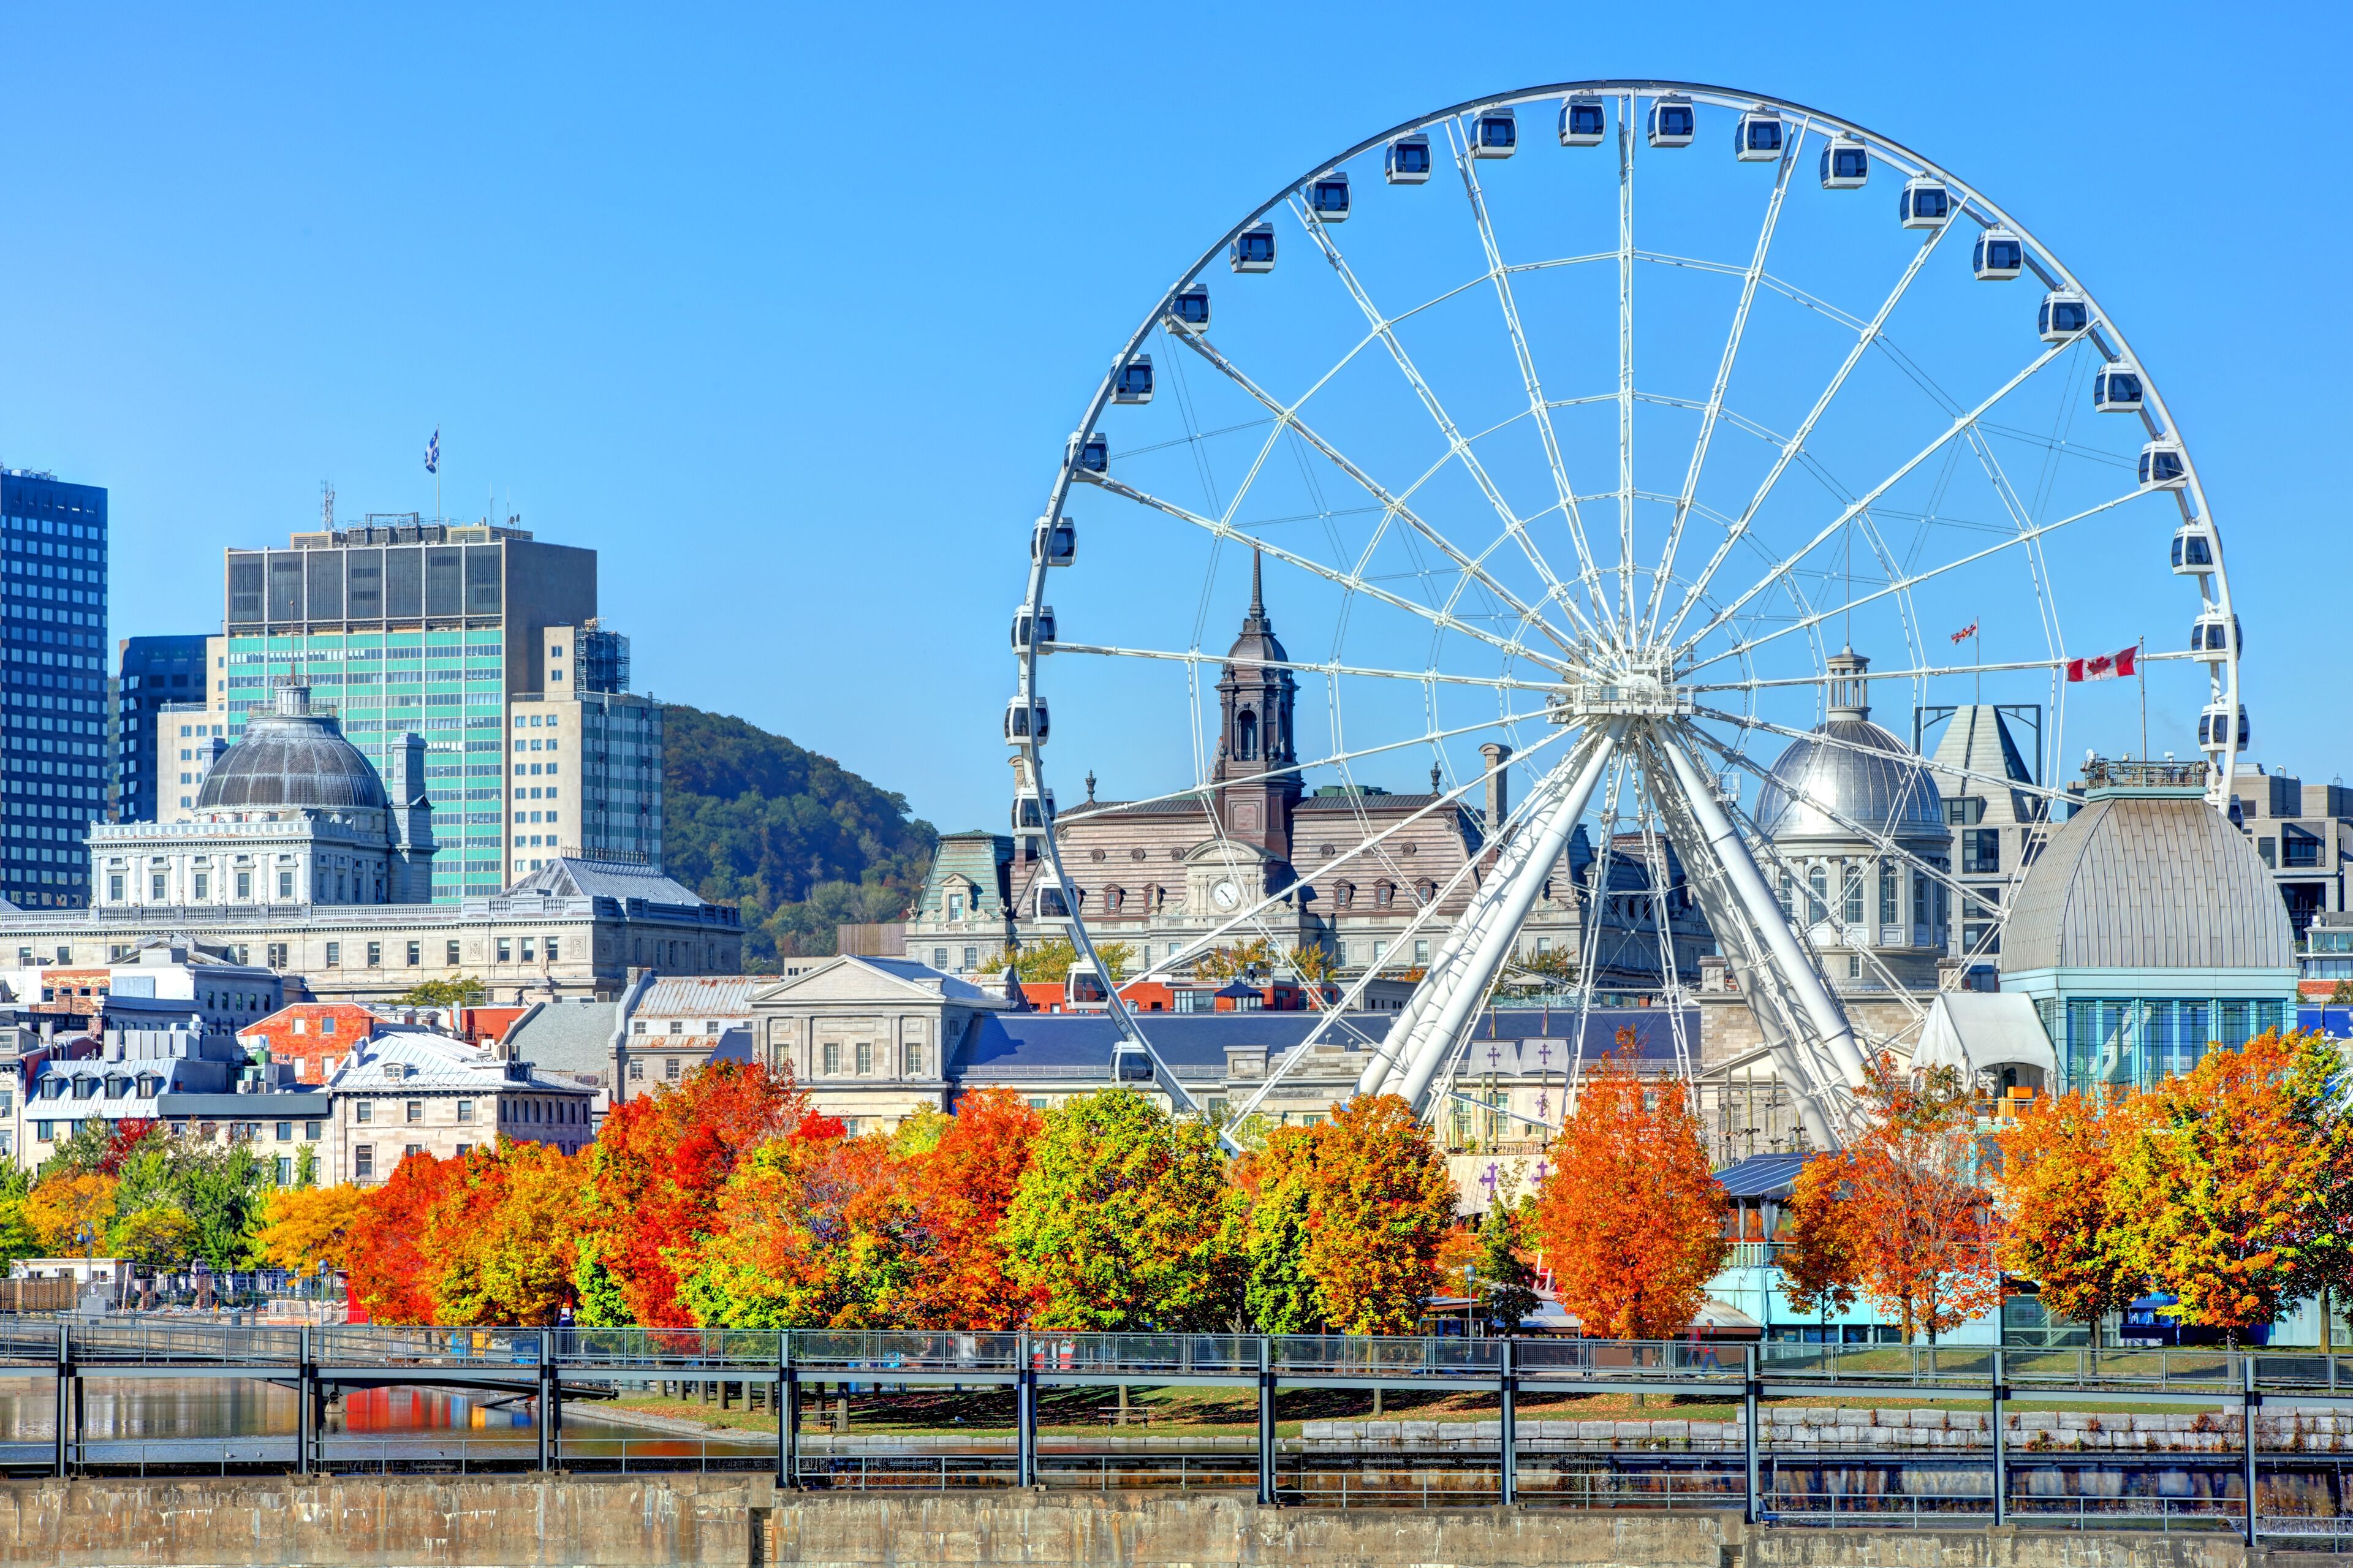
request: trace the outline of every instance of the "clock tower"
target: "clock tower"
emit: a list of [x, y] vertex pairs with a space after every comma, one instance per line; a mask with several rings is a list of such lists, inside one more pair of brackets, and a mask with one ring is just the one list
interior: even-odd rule
[[1260, 555], [1253, 550], [1250, 606], [1219, 681], [1221, 731], [1211, 782], [1223, 833], [1228, 839], [1254, 847], [1278, 861], [1290, 862], [1293, 809], [1303, 792], [1297, 771], [1293, 728], [1295, 682], [1285, 649], [1275, 636], [1263, 604]]

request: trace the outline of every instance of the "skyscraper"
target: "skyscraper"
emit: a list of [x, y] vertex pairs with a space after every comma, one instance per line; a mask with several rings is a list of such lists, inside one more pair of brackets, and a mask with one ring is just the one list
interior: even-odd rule
[[[498, 892], [512, 879], [509, 835], [524, 818], [506, 789], [509, 743], [522, 703], [528, 717], [575, 690], [574, 633], [596, 616], [596, 556], [592, 550], [540, 542], [520, 527], [425, 521], [415, 514], [369, 514], [364, 526], [294, 533], [287, 549], [227, 552], [225, 720], [231, 741], [242, 735], [245, 710], [259, 702], [267, 710], [273, 680], [308, 685], [314, 704], [336, 704], [345, 737], [385, 773], [405, 733], [423, 734], [438, 850], [432, 873], [437, 901]], [[542, 791], [578, 789], [577, 726], [569, 755], [534, 781]]]
[[25, 909], [86, 905], [90, 893], [87, 859], [80, 845], [90, 822], [103, 816], [104, 777], [107, 493], [102, 488], [61, 482], [49, 474], [14, 469], [0, 471], [0, 590], [5, 593], [5, 628], [0, 628], [0, 894]]
[[207, 692], [207, 636], [198, 635], [135, 637], [121, 640], [112, 770], [113, 810], [119, 822], [153, 822], [163, 802], [158, 786], [168, 772], [164, 764], [174, 760], [173, 737], [159, 737], [158, 714], [164, 704], [203, 704]]

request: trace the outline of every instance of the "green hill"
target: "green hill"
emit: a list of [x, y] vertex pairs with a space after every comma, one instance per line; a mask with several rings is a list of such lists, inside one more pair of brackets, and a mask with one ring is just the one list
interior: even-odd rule
[[665, 863], [670, 874], [712, 900], [738, 906], [746, 928], [745, 969], [753, 973], [774, 969], [778, 954], [831, 953], [837, 923], [899, 919], [928, 869], [937, 836], [931, 824], [909, 816], [906, 798], [872, 784], [833, 762], [740, 720], [671, 704], [665, 709]]

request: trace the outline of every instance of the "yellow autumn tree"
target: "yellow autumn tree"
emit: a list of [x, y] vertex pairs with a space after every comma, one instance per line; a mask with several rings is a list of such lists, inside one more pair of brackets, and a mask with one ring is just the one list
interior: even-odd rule
[[265, 1201], [261, 1224], [256, 1239], [257, 1250], [269, 1266], [305, 1275], [325, 1268], [340, 1269], [345, 1266], [346, 1237], [366, 1198], [364, 1189], [346, 1184], [330, 1187], [293, 1188], [273, 1191]]

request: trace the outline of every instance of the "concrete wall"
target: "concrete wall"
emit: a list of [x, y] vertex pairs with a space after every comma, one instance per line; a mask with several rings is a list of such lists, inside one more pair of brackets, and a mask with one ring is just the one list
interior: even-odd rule
[[465, 1568], [552, 1565], [792, 1564], [804, 1568], [2247, 1568], [2250, 1555], [2229, 1536], [1953, 1531], [1745, 1531], [1736, 1515], [1699, 1512], [1613, 1515], [1540, 1509], [1264, 1510], [1233, 1495], [1146, 1498], [1112, 1493], [779, 1497], [765, 1476], [659, 1478], [93, 1479], [0, 1482], [0, 1565], [74, 1568], [149, 1563], [160, 1568], [281, 1568], [429, 1564]]

